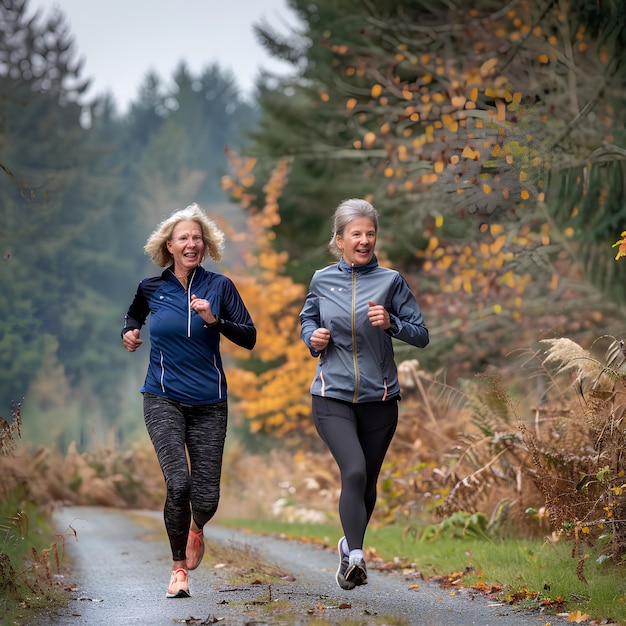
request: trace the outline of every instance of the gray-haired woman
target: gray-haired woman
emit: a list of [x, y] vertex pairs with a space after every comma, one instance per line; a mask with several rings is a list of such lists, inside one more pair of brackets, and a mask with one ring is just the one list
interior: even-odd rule
[[173, 565], [167, 597], [189, 597], [188, 571], [198, 567], [204, 554], [203, 526], [214, 516], [218, 506], [223, 452], [227, 425], [227, 386], [220, 353], [220, 340], [222, 336], [247, 349], [252, 349], [256, 341], [255, 326], [233, 282], [222, 274], [204, 269], [201, 265], [207, 254], [215, 261], [220, 261], [224, 238], [223, 231], [195, 203], [163, 220], [149, 237], [144, 249], [158, 266], [165, 268], [160, 275], [142, 280], [125, 317], [121, 343], [131, 353], [141, 345], [140, 331], [150, 314], [150, 356], [147, 374], [142, 388], [145, 422], [167, 484], [164, 518], [173, 558]]
[[344, 535], [338, 542], [339, 565], [336, 575], [337, 584], [346, 591], [367, 583], [367, 571], [363, 551], [364, 535], [375, 506], [377, 481], [384, 458], [397, 426], [400, 391], [392, 343], [393, 337], [422, 349], [429, 343], [429, 335], [416, 299], [405, 280], [397, 271], [379, 266], [375, 253], [378, 231], [378, 213], [370, 203], [362, 199], [347, 199], [335, 210], [333, 235], [328, 248], [340, 258], [338, 262], [315, 272], [300, 316], [302, 337], [313, 356], [319, 358], [311, 387], [313, 419], [318, 432], [337, 462], [341, 476], [339, 511]]

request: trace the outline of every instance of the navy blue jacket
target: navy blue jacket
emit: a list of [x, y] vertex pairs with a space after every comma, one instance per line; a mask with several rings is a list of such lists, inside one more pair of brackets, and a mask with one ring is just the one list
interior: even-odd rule
[[[252, 349], [256, 341], [256, 328], [233, 282], [227, 276], [209, 271], [200, 266], [190, 275], [188, 289], [184, 289], [169, 267], [159, 276], [142, 280], [125, 317], [122, 334], [132, 329], [141, 329], [150, 313], [150, 357], [146, 379], [141, 391], [163, 396], [182, 403], [193, 405], [205, 405], [227, 400], [227, 385], [220, 352], [220, 334], [243, 348]], [[219, 322], [211, 327], [189, 306], [192, 294], [209, 302]]]

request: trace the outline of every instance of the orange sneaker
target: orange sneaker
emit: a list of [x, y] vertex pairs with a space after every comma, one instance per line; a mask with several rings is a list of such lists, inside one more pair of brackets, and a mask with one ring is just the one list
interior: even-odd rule
[[190, 529], [188, 537], [188, 540], [186, 548], [186, 559], [188, 570], [194, 570], [199, 566], [203, 558], [205, 550], [205, 544], [202, 530], [196, 533]]
[[177, 598], [190, 597], [188, 585], [188, 575], [186, 569], [179, 568], [172, 572], [170, 583], [166, 596], [168, 598]]

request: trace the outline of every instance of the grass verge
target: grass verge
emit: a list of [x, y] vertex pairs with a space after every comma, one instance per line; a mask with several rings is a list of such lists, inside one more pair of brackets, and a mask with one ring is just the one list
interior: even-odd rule
[[62, 548], [50, 525], [48, 518], [42, 510], [22, 498], [19, 488], [9, 493], [5, 493], [0, 503], [0, 624], [18, 624], [27, 623], [47, 609], [67, 605], [67, 595], [59, 583], [62, 558]]
[[[626, 624], [626, 590], [623, 582], [624, 566], [598, 561], [592, 552], [585, 556], [585, 583], [576, 576], [577, 559], [572, 558], [572, 543], [564, 541], [553, 543], [543, 540], [515, 539], [489, 540], [474, 538], [454, 538], [442, 536], [433, 541], [422, 542], [400, 525], [391, 525], [367, 530], [365, 549], [374, 548], [381, 564], [394, 564], [398, 569], [418, 570], [425, 579], [435, 580], [445, 588], [470, 587], [486, 593], [495, 600], [510, 604], [543, 607], [548, 613], [567, 614], [570, 621]], [[339, 526], [293, 523], [256, 519], [230, 519], [219, 519], [221, 525], [253, 532], [327, 544], [332, 547], [342, 532]]]

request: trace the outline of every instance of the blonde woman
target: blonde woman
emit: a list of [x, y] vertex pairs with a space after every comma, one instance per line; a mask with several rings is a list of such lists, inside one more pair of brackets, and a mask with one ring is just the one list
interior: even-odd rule
[[150, 315], [150, 356], [147, 374], [142, 388], [145, 423], [156, 452], [166, 483], [164, 518], [173, 558], [173, 565], [167, 598], [189, 597], [188, 571], [197, 568], [204, 554], [203, 526], [214, 516], [218, 506], [223, 452], [227, 426], [227, 386], [220, 353], [220, 341], [222, 336], [240, 346], [252, 350], [256, 341], [255, 326], [233, 282], [225, 276], [201, 266], [207, 255], [214, 261], [220, 261], [224, 237], [223, 232], [195, 203], [184, 209], [176, 211], [159, 225], [149, 237], [144, 249], [157, 266], [164, 268], [161, 274], [141, 281], [124, 320], [121, 343], [130, 352], [134, 352], [142, 345], [141, 330]]

